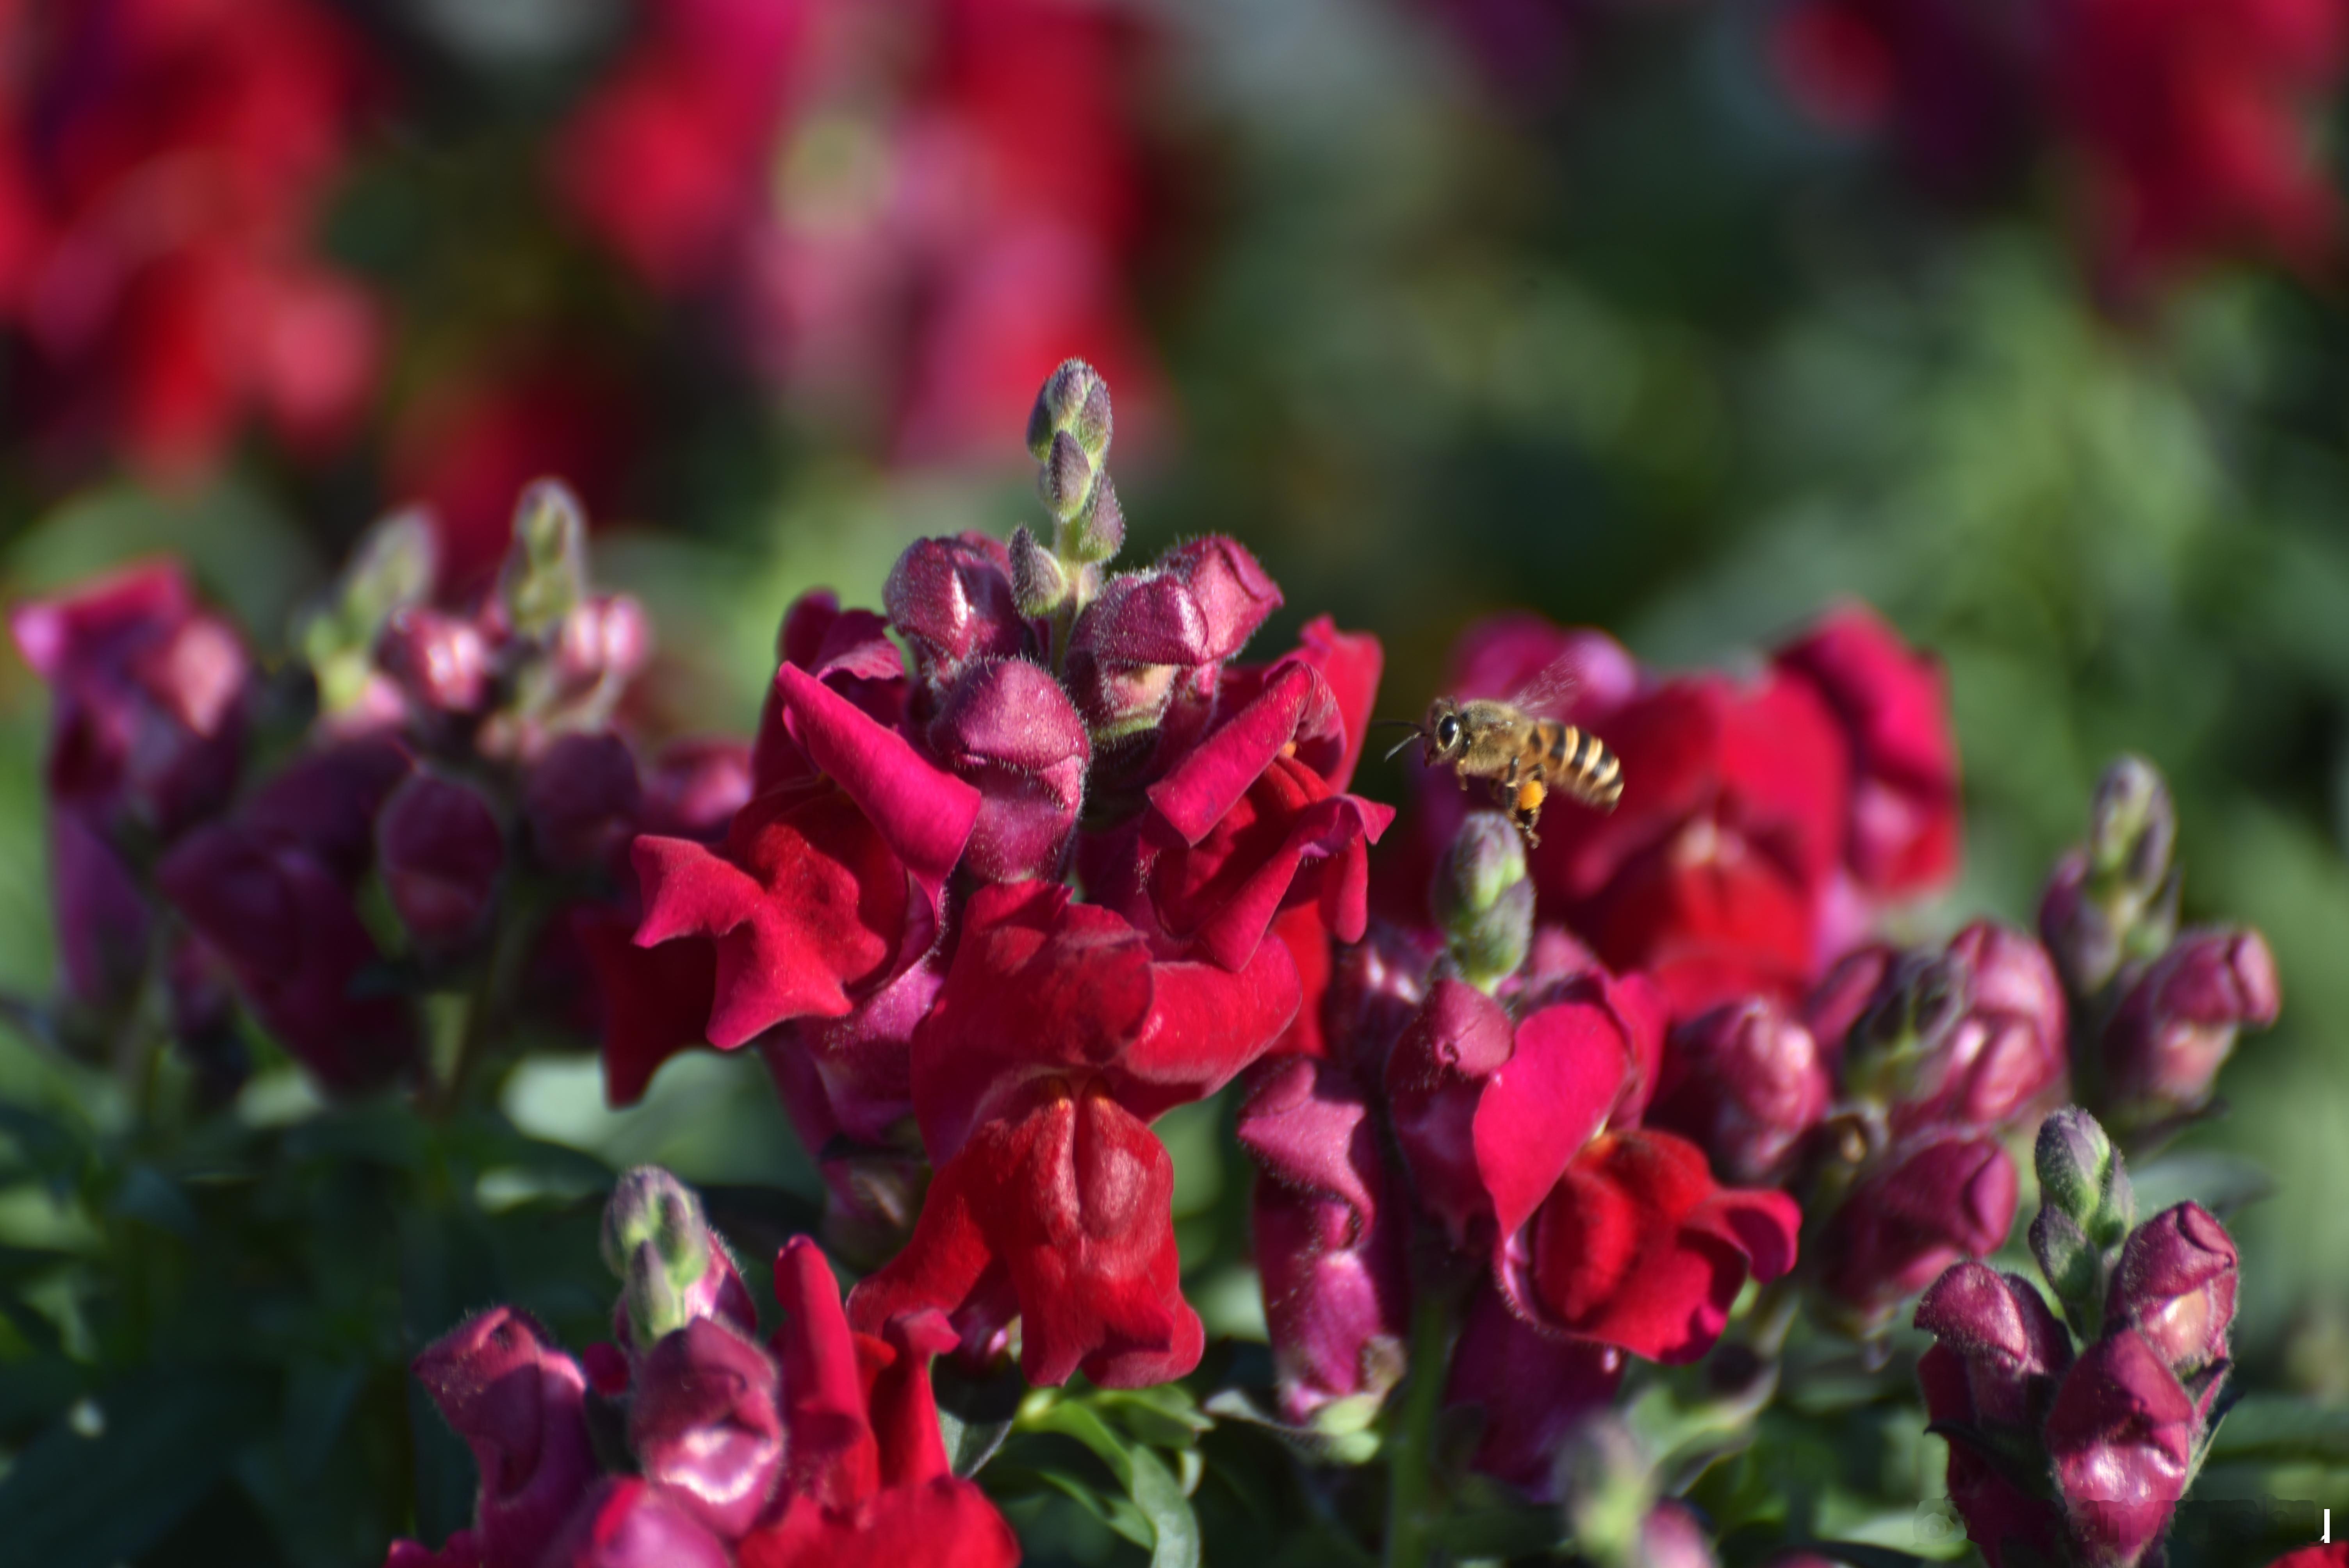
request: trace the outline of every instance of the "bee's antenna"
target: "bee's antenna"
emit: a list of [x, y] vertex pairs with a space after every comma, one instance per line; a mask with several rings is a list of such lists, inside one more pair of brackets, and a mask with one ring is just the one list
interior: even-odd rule
[[1405, 726], [1413, 731], [1385, 754], [1382, 760], [1390, 760], [1409, 748], [1416, 740], [1420, 738], [1423, 732], [1415, 726]]

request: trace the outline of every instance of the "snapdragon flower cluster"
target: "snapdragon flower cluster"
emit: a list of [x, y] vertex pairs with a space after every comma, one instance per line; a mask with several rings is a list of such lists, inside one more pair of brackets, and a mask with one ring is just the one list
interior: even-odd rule
[[[1509, 616], [1471, 630], [1448, 677], [1459, 696], [1505, 696], [1561, 665], [1575, 677], [1566, 717], [1607, 737], [1628, 780], [1615, 813], [1556, 802], [1537, 847], [1438, 771], [1417, 775], [1413, 821], [1351, 791], [1382, 672], [1378, 640], [1315, 618], [1274, 658], [1240, 660], [1283, 596], [1240, 542], [1210, 534], [1124, 570], [1107, 384], [1072, 359], [1044, 383], [1026, 431], [1045, 523], [914, 542], [866, 610], [811, 591], [788, 608], [756, 735], [640, 748], [622, 728], [623, 697], [652, 654], [642, 608], [590, 585], [580, 507], [552, 481], [524, 492], [495, 583], [450, 599], [424, 519], [383, 522], [298, 629], [299, 670], [266, 672], [173, 566], [150, 564], [14, 613], [16, 643], [55, 693], [47, 783], [67, 1045], [95, 1054], [158, 996], [204, 1097], [235, 1092], [251, 1023], [335, 1097], [405, 1088], [433, 1115], [460, 1106], [523, 1019], [598, 1037], [608, 1099], [629, 1105], [681, 1050], [755, 1050], [825, 1185], [824, 1245], [859, 1277], [843, 1302], [813, 1241], [792, 1241], [776, 1267], [785, 1327], [763, 1344], [736, 1264], [673, 1178], [626, 1176], [606, 1215], [606, 1257], [625, 1283], [612, 1345], [574, 1362], [512, 1307], [475, 1316], [424, 1352], [415, 1370], [481, 1467], [473, 1525], [437, 1551], [404, 1542], [394, 1564], [878, 1563], [946, 1541], [955, 1562], [1016, 1558], [1004, 1521], [945, 1460], [926, 1367], [1128, 1391], [1191, 1377], [1206, 1336], [1183, 1286], [1160, 1115], [1238, 1085], [1274, 1408], [1229, 1403], [1323, 1462], [1391, 1459], [1390, 1553], [1424, 1556], [1440, 1418], [1465, 1468], [1541, 1501], [1609, 1567], [1709, 1561], [1701, 1520], [1608, 1425], [1635, 1368], [1693, 1363], [1737, 1335], [1722, 1420], [1750, 1425], [1796, 1314], [1878, 1354], [1907, 1302], [1943, 1344], [1921, 1372], [1959, 1502], [1993, 1563], [2010, 1535], [2047, 1563], [2133, 1568], [2153, 1549], [2221, 1413], [2235, 1255], [2216, 1219], [2189, 1204], [2133, 1230], [2117, 1156], [2077, 1100], [2144, 1150], [2204, 1114], [2238, 1031], [2276, 1017], [2275, 965], [2256, 932], [2177, 929], [2176, 817], [2158, 772], [2125, 758], [2099, 785], [2086, 842], [2056, 865], [2034, 934], [1983, 920], [1930, 947], [1881, 941], [1885, 913], [1946, 882], [1958, 861], [1957, 762], [1940, 671], [1865, 609], [1836, 609], [1744, 676], [1649, 672], [1604, 634]], [[2021, 1184], [2011, 1148], [2036, 1135], [2045, 1202], [2030, 1233], [2075, 1346], [2030, 1288], [1983, 1266], [2011, 1233]], [[459, 1037], [429, 1053], [419, 1015], [433, 992], [462, 999]]]
[[476, 1458], [480, 1480], [472, 1522], [435, 1551], [411, 1541], [393, 1544], [387, 1568], [877, 1568], [919, 1561], [1006, 1568], [1019, 1559], [1009, 1528], [975, 1485], [950, 1473], [930, 1379], [930, 1362], [955, 1336], [936, 1316], [899, 1321], [879, 1338], [851, 1331], [828, 1261], [805, 1237], [787, 1243], [773, 1264], [782, 1325], [764, 1341], [733, 1256], [704, 1218], [697, 1197], [665, 1171], [648, 1166], [622, 1176], [604, 1213], [604, 1256], [624, 1283], [613, 1317], [614, 1337], [574, 1359], [524, 1312], [500, 1305], [466, 1320], [421, 1353], [415, 1375]]
[[2048, 1119], [2040, 1131], [2035, 1158], [2044, 1200], [2029, 1240], [2056, 1310], [2026, 1278], [1968, 1262], [1951, 1268], [1922, 1297], [1915, 1321], [1938, 1341], [1918, 1364], [1929, 1415], [1951, 1440], [1950, 1491], [1989, 1568], [2043, 1563], [2058, 1568], [2135, 1568], [2158, 1548], [2228, 1403], [2239, 1255], [2223, 1225], [2199, 1204], [2184, 1202], [2139, 1224], [2124, 1161], [2094, 1119], [2075, 1107]]

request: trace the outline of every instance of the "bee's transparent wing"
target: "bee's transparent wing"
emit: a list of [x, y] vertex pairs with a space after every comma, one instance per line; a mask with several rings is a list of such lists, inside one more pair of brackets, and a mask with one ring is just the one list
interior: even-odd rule
[[1519, 711], [1537, 717], [1562, 717], [1578, 686], [1572, 655], [1562, 655], [1528, 678], [1505, 700]]

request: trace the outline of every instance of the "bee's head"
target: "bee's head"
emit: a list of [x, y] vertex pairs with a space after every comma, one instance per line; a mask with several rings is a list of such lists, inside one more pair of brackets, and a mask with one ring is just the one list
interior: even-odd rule
[[1465, 748], [1467, 737], [1457, 703], [1451, 697], [1439, 697], [1432, 703], [1421, 727], [1423, 758], [1428, 765], [1454, 760]]

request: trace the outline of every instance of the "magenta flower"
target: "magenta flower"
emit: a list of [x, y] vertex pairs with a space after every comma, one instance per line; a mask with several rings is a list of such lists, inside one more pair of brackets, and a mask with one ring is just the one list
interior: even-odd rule
[[1015, 657], [972, 665], [950, 690], [925, 734], [928, 748], [951, 773], [978, 789], [981, 804], [962, 863], [989, 882], [1060, 875], [1083, 799], [1092, 744], [1084, 724], [1061, 686], [1040, 665]]
[[1370, 1105], [1350, 1071], [1331, 1063], [1287, 1058], [1268, 1064], [1239, 1114], [1238, 1137], [1265, 1173], [1255, 1188], [1253, 1237], [1277, 1367], [1281, 1416], [1303, 1426], [1326, 1404], [1358, 1397], [1381, 1399], [1403, 1372], [1408, 1332], [1408, 1212], [1390, 1192], [1386, 1161]]
[[1869, 1167], [1826, 1223], [1817, 1248], [1822, 1263], [1819, 1283], [1837, 1313], [1860, 1332], [1870, 1331], [1889, 1317], [1901, 1301], [1915, 1295], [1960, 1259], [1986, 1257], [2006, 1241], [2017, 1200], [2018, 1181], [2012, 1159], [1995, 1138], [1953, 1128], [1925, 1131], [1889, 1150]]
[[1613, 1401], [1628, 1363], [1623, 1351], [1599, 1340], [1553, 1332], [1529, 1323], [1488, 1283], [1480, 1282], [1473, 1290], [1464, 1313], [1444, 1396], [1446, 1406], [1473, 1406], [1482, 1410], [1482, 1434], [1473, 1461], [1477, 1469], [1545, 1497], [1554, 1489], [1554, 1468], [1561, 1444], [1582, 1419]]
[[2156, 1216], [2129, 1234], [2114, 1271], [2105, 1315], [2106, 1325], [2134, 1328], [2180, 1377], [2188, 1377], [2228, 1358], [2238, 1284], [2238, 1253], [2233, 1241], [2217, 1219], [2198, 1204], [2185, 1202]]
[[2232, 1051], [2240, 1028], [2271, 1026], [2280, 1013], [2280, 987], [2274, 959], [2263, 938], [2255, 930], [2188, 932], [2128, 985], [2102, 1034], [2101, 1049], [2106, 1088], [2113, 1102], [2138, 1118], [2188, 1112], [2208, 1106], [2217, 1074]]
[[629, 1440], [645, 1477], [721, 1540], [735, 1540], [746, 1533], [765, 1510], [782, 1475], [785, 1439], [778, 1366], [750, 1337], [715, 1316], [698, 1316], [653, 1345], [637, 1364], [629, 1418]]
[[514, 1308], [496, 1306], [471, 1318], [428, 1348], [415, 1362], [414, 1373], [448, 1421], [471, 1449], [481, 1480], [472, 1530], [482, 1568], [522, 1568], [534, 1563], [594, 1484], [598, 1470], [585, 1415], [585, 1379], [577, 1363], [554, 1345], [535, 1321]]

